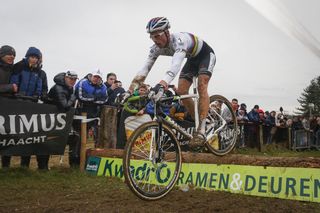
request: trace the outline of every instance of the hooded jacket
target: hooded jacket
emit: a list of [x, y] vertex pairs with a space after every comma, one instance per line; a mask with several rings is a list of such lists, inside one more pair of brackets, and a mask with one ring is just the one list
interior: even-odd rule
[[12, 74], [12, 71], [13, 65], [7, 64], [1, 61], [0, 59], [0, 94], [7, 93], [13, 93], [13, 87], [11, 83], [10, 85], [10, 78]]
[[68, 87], [65, 83], [65, 73], [58, 73], [54, 78], [55, 85], [51, 88], [48, 94], [49, 100], [50, 98], [51, 103], [55, 104], [60, 110], [64, 110], [67, 111], [73, 106], [76, 99], [75, 95], [73, 94], [74, 92], [73, 87]]
[[261, 122], [260, 121], [260, 117], [258, 112], [257, 112], [253, 109], [248, 113], [248, 117], [249, 121], [257, 123]]
[[18, 93], [25, 96], [36, 96], [40, 97], [42, 93], [42, 80], [40, 76], [40, 69], [38, 68], [30, 68], [27, 59], [24, 59], [19, 62], [15, 64], [13, 69], [14, 71], [12, 76], [11, 77], [10, 83], [14, 83], [18, 85]]
[[76, 94], [81, 102], [87, 103], [91, 103], [99, 105], [105, 104], [106, 103], [108, 99], [107, 88], [103, 83], [99, 85], [94, 85], [87, 79], [82, 79], [82, 80], [78, 82], [75, 88], [76, 88]]

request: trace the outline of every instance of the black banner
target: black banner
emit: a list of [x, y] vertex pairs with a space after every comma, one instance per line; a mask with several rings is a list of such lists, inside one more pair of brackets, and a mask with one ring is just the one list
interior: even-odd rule
[[20, 100], [4, 98], [0, 97], [0, 155], [9, 155], [7, 156], [15, 155], [19, 156], [38, 155], [47, 155], [54, 154], [58, 155], [63, 154], [66, 145], [72, 122], [74, 113], [74, 109], [67, 112], [59, 112], [55, 105], [41, 104]]

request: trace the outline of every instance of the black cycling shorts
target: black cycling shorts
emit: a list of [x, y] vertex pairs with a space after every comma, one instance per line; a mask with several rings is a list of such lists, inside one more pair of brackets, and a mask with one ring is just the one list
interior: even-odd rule
[[213, 49], [205, 42], [203, 42], [203, 45], [199, 53], [196, 57], [192, 58], [188, 58], [184, 66], [181, 71], [179, 78], [179, 79], [182, 78], [192, 82], [193, 77], [202, 74], [209, 75], [207, 76], [211, 77], [216, 61], [216, 58]]

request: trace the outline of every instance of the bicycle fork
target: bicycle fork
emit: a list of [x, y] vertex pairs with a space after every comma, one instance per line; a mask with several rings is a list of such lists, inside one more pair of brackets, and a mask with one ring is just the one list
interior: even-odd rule
[[[161, 141], [162, 133], [162, 122], [159, 122], [159, 128], [155, 130], [152, 133], [152, 140], [150, 144], [149, 159], [154, 165], [160, 162], [161, 162], [162, 152], [163, 152], [162, 147], [162, 139]], [[155, 148], [154, 150], [154, 146], [156, 146]]]
[[195, 130], [198, 130], [199, 124], [199, 102], [198, 85], [198, 78], [194, 76], [193, 79], [193, 94], [196, 95], [198, 95], [193, 98], [194, 104], [194, 110], [195, 126]]
[[[220, 127], [213, 131], [211, 129], [206, 135], [206, 141], [209, 141], [214, 137], [225, 127], [227, 123], [223, 117], [218, 113], [214, 110], [213, 111], [217, 117], [218, 116], [222, 121], [222, 125]], [[210, 119], [214, 120], [214, 118], [212, 118], [209, 114]]]

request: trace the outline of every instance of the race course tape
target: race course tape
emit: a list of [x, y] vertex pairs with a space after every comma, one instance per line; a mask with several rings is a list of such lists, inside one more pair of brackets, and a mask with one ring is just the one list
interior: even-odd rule
[[[223, 165], [209, 164], [183, 163], [182, 168], [177, 183], [178, 186], [189, 185], [199, 188], [209, 190], [225, 191], [247, 195], [279, 198], [315, 202], [320, 202], [320, 170], [317, 168], [303, 168], [281, 167], [250, 166], [242, 165], [231, 165], [227, 164]], [[142, 179], [148, 176], [148, 182], [161, 185], [168, 181], [173, 174], [175, 164], [171, 163], [166, 164], [157, 168], [158, 172], [150, 169], [152, 166], [148, 161], [136, 160], [133, 165], [133, 170], [135, 177]], [[118, 158], [109, 158], [89, 156], [86, 167], [87, 172], [91, 173], [98, 176], [112, 176], [124, 179], [123, 172], [122, 159]]]

